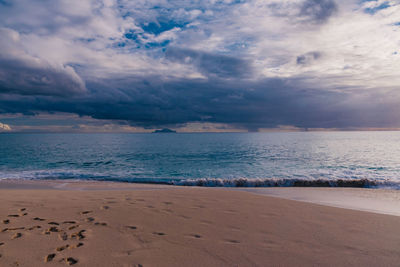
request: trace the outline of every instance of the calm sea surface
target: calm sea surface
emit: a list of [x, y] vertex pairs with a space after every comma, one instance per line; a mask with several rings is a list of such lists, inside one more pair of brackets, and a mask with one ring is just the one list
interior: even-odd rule
[[385, 187], [400, 188], [400, 132], [303, 132], [301, 133], [226, 133], [172, 134], [0, 134], [0, 178], [43, 179], [88, 179], [120, 181], [168, 183], [187, 185], [232, 186], [269, 186], [273, 185], [290, 186], [302, 185], [309, 186], [321, 185], [340, 186]]

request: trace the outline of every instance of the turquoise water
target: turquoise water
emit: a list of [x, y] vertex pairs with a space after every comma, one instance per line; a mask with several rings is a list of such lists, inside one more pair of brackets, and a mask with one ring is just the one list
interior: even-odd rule
[[167, 183], [186, 185], [229, 186], [357, 186], [365, 187], [384, 186], [400, 189], [400, 132], [299, 132], [297, 133], [251, 133], [125, 134], [0, 134], [0, 179], [8, 178], [29, 179], [89, 179], [119, 181]]

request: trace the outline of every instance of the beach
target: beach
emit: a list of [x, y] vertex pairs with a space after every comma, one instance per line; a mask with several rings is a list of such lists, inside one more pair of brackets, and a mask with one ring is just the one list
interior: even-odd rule
[[0, 267], [80, 266], [85, 267], [198, 267], [252, 266], [273, 267], [346, 266], [400, 267], [400, 0], [306, 0], [286, 1], [232, 0], [216, 1], [40, 0], [0, 0]]
[[175, 187], [171, 186], [96, 182], [30, 181], [24, 182], [0, 181], [0, 266], [63, 266], [67, 265], [82, 266], [397, 266], [400, 259], [400, 217], [315, 204], [222, 188]]

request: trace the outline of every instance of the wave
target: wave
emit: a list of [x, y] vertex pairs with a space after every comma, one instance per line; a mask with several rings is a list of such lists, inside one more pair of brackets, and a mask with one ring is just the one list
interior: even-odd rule
[[255, 179], [243, 178], [231, 179], [205, 178], [203, 179], [188, 179], [176, 181], [171, 181], [171, 184], [182, 186], [192, 186], [215, 187], [341, 187], [364, 188], [387, 188], [400, 189], [400, 181], [386, 180], [358, 179], [303, 179], [277, 178]]
[[367, 178], [363, 179], [351, 178], [344, 179], [336, 178], [257, 178], [162, 178], [158, 177], [152, 178], [127, 177], [126, 173], [122, 173], [118, 174], [114, 172], [113, 174], [86, 172], [66, 170], [60, 170], [45, 171], [41, 170], [35, 171], [25, 171], [10, 173], [4, 173], [0, 172], [0, 180], [5, 179], [49, 180], [84, 180], [135, 183], [172, 185], [177, 186], [223, 187], [341, 187], [364, 188], [387, 188], [400, 190], [400, 180], [396, 179], [375, 179]]

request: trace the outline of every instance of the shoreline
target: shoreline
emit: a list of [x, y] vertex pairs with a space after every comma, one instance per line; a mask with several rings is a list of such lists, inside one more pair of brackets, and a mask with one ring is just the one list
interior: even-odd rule
[[251, 188], [239, 189], [237, 190], [249, 192], [256, 194], [302, 202], [315, 204], [332, 207], [354, 210], [396, 216], [400, 216], [400, 191], [391, 189], [350, 188], [309, 188], [290, 187], [286, 188]]
[[325, 206], [390, 215], [400, 216], [400, 190], [391, 189], [369, 188], [317, 187], [232, 187], [205, 187], [143, 183], [135, 183], [115, 181], [75, 180], [34, 180], [12, 179], [2, 179], [0, 182], [0, 190], [5, 189], [22, 189], [27, 190], [40, 189], [63, 190], [78, 190], [82, 191], [105, 190], [150, 190], [173, 189], [196, 188], [223, 190], [243, 191], [265, 196], [274, 197], [296, 201], [316, 204]]
[[332, 207], [223, 188], [181, 187], [97, 182], [31, 181], [20, 184], [2, 180], [0, 186], [0, 266], [63, 266], [72, 264], [76, 266], [284, 266], [308, 266], [312, 265], [327, 266], [396, 266], [400, 260], [400, 217]]

